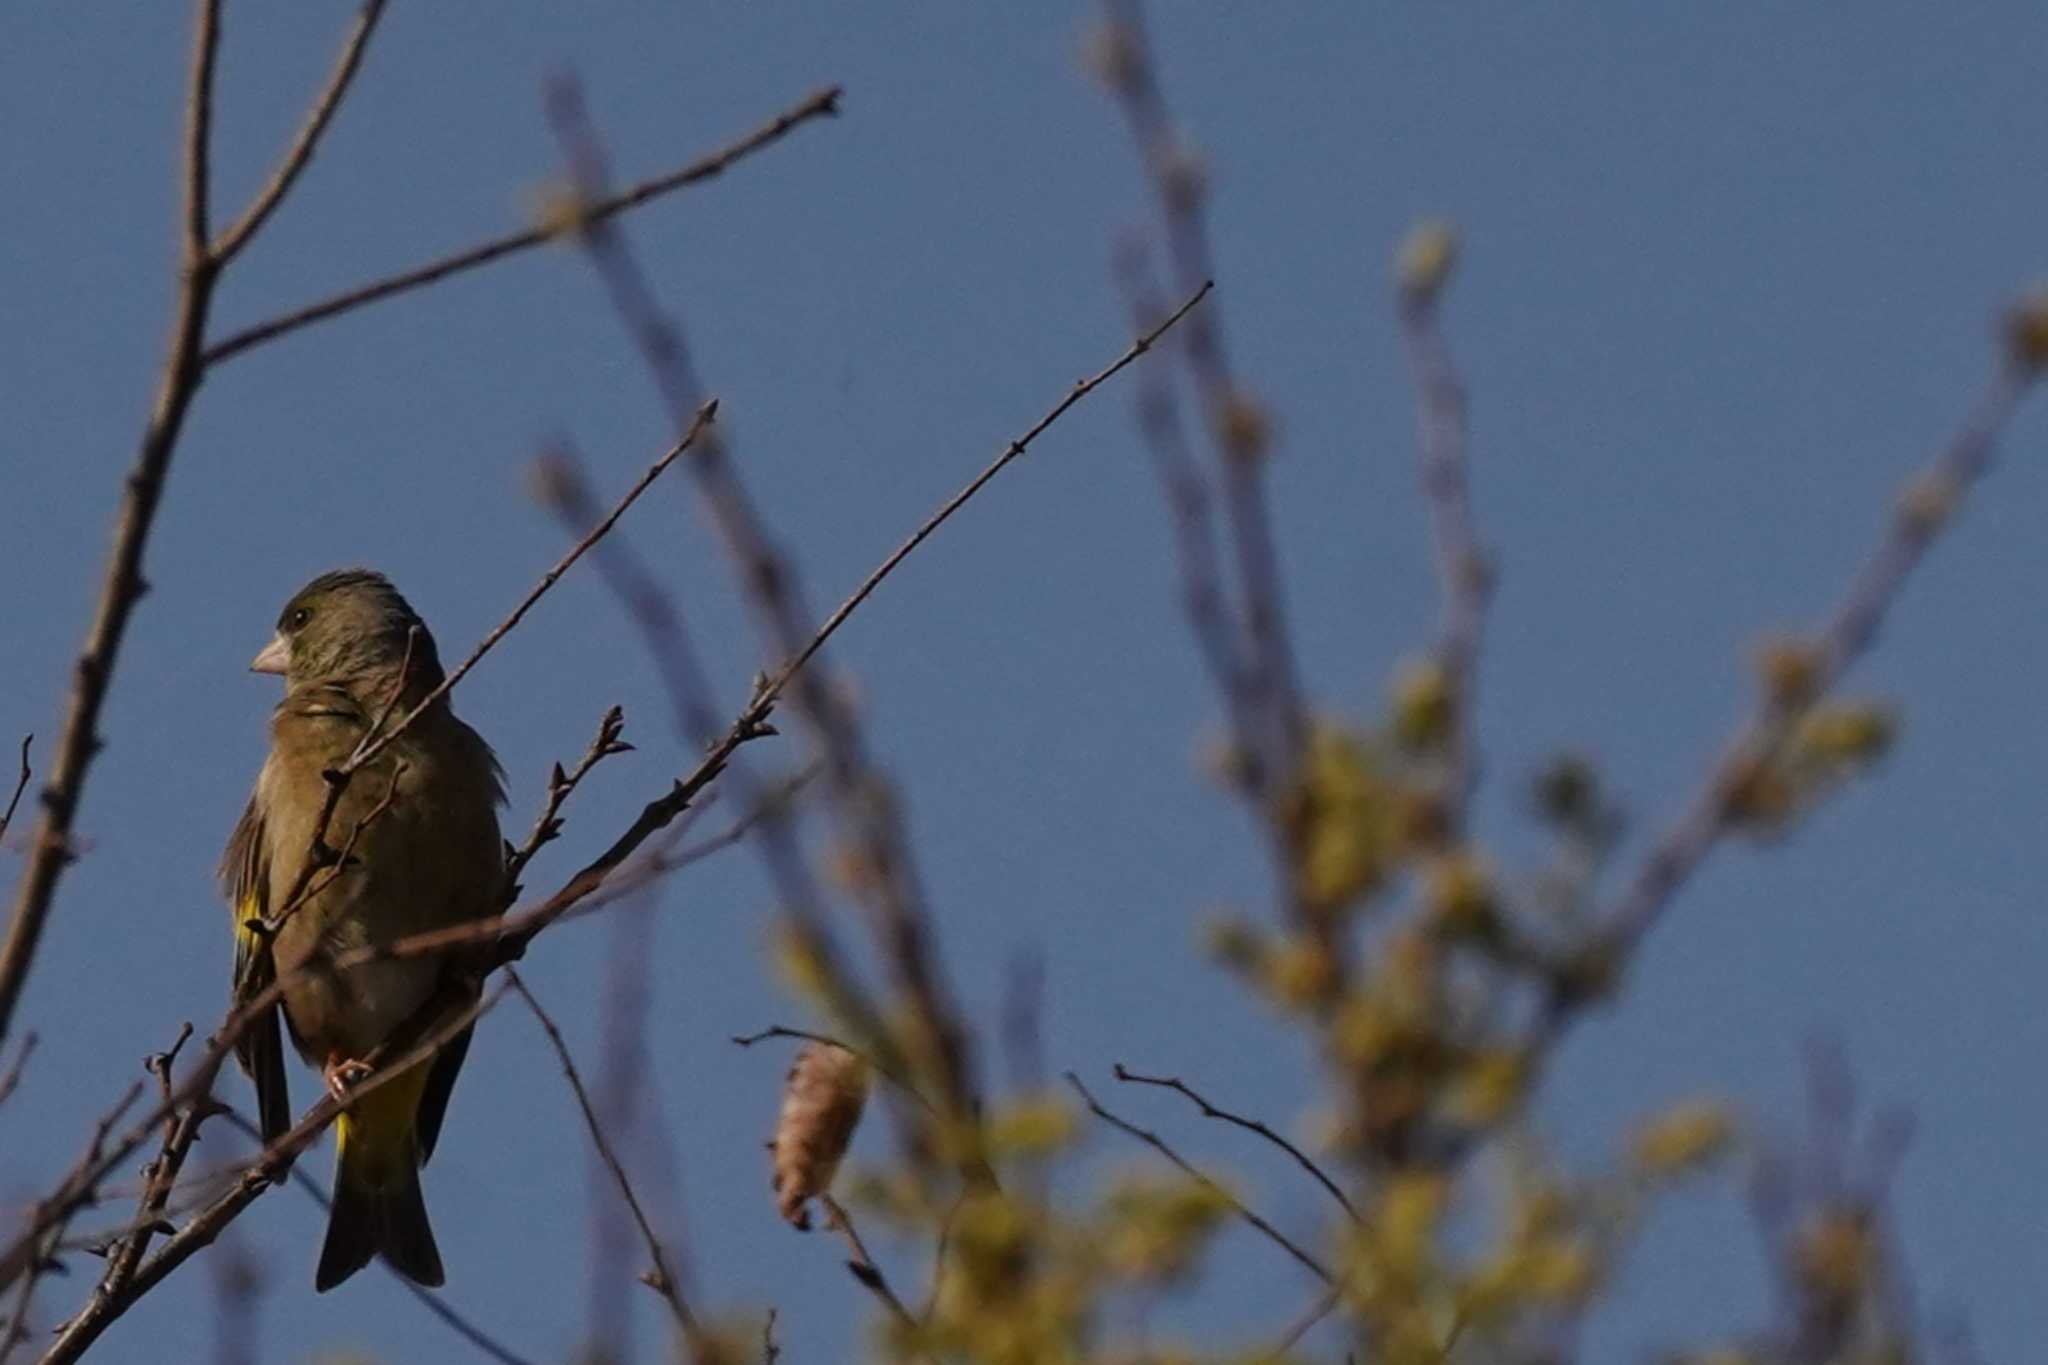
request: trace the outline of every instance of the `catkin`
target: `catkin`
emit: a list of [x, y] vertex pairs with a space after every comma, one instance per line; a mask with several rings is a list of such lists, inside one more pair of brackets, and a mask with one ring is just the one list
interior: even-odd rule
[[861, 1116], [868, 1089], [867, 1066], [862, 1058], [838, 1046], [811, 1042], [798, 1053], [785, 1082], [782, 1105], [770, 1147], [772, 1159], [772, 1186], [781, 1215], [801, 1231], [810, 1228], [807, 1201], [826, 1192]]

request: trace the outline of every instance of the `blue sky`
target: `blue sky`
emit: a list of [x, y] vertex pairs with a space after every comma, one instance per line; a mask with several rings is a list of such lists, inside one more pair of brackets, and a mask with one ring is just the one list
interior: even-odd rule
[[[2047, 17], [2036, 5], [1878, 2], [1855, 6], [1155, 6], [1152, 23], [1171, 97], [1213, 169], [1218, 298], [1239, 365], [1283, 424], [1272, 489], [1304, 669], [1323, 705], [1363, 712], [1436, 611], [1385, 261], [1419, 215], [1457, 219], [1467, 247], [1446, 320], [1471, 387], [1477, 511], [1504, 574], [1483, 667], [1484, 832], [1506, 862], [1534, 854], [1514, 782], [1560, 747], [1594, 752], [1646, 827], [1677, 803], [1748, 696], [1747, 649], [1764, 629], [1818, 619], [1867, 548], [1898, 484], [1956, 424], [1987, 373], [1995, 310], [2048, 266]], [[662, 299], [684, 318], [747, 475], [820, 605], [835, 600], [939, 500], [1127, 338], [1108, 244], [1149, 207], [1115, 111], [1078, 70], [1085, 6], [547, 6], [393, 7], [352, 99], [295, 197], [232, 273], [215, 313], [229, 327], [520, 223], [557, 165], [538, 94], [548, 72], [577, 71], [622, 177], [654, 172], [708, 149], [827, 82], [846, 86], [845, 114], [628, 223]], [[544, 437], [573, 434], [603, 488], [619, 489], [666, 444], [662, 409], [583, 260], [550, 249], [252, 351], [208, 379], [180, 446], [82, 819], [91, 850], [68, 877], [23, 1013], [45, 1043], [0, 1120], [0, 1195], [47, 1185], [144, 1054], [221, 1013], [230, 955], [211, 870], [261, 756], [274, 682], [242, 673], [288, 593], [319, 570], [363, 562], [390, 572], [455, 655], [497, 620], [562, 545], [520, 480]], [[1991, 1358], [2020, 1361], [2047, 1332], [2048, 1186], [2042, 1179], [2043, 767], [2048, 420], [2026, 410], [1987, 489], [1937, 551], [1853, 688], [1900, 699], [1907, 725], [1896, 756], [1782, 847], [1718, 856], [1653, 937], [1624, 1004], [1573, 1039], [1541, 1117], [1563, 1153], [1591, 1161], [1625, 1119], [1682, 1095], [1725, 1092], [1773, 1131], [1797, 1123], [1805, 1041], [1838, 1036], [1868, 1090], [1918, 1115], [1898, 1212], [1923, 1299], [1967, 1309]], [[1009, 956], [1037, 944], [1048, 962], [1048, 1059], [1099, 1078], [1114, 1060], [1186, 1077], [1278, 1120], [1306, 1116], [1305, 1055], [1193, 951], [1203, 910], [1260, 896], [1257, 843], [1193, 761], [1217, 716], [1175, 606], [1169, 540], [1121, 384], [1078, 409], [864, 607], [837, 647], [908, 807], [959, 994], [992, 1027]], [[0, 732], [51, 739], [169, 322], [183, 6], [17, 6], [0, 62], [1, 485]], [[698, 1295], [708, 1306], [780, 1306], [791, 1360], [833, 1360], [858, 1302], [833, 1249], [774, 1220], [760, 1150], [782, 1061], [724, 1038], [793, 1014], [762, 964], [768, 892], [745, 856], [729, 856], [668, 886], [653, 931], [652, 1063], [675, 1140]], [[585, 1139], [531, 1022], [508, 1010], [484, 1025], [427, 1186], [455, 1302], [537, 1356], [560, 1358], [582, 1326]], [[595, 575], [576, 573], [459, 692], [458, 709], [498, 747], [523, 828], [550, 762], [579, 752], [603, 707], [621, 702], [640, 751], [599, 771], [533, 881], [565, 875], [680, 769], [655, 677]], [[1588, 1360], [1615, 1361], [1760, 1321], [1767, 1291], [1738, 1199], [1721, 1187], [1670, 1206], [1587, 1341]], [[376, 1275], [315, 1299], [316, 1211], [279, 1194], [237, 1225], [270, 1274], [262, 1359], [353, 1345], [391, 1360], [460, 1359], [462, 1347]], [[229, 6], [215, 188], [223, 218], [257, 183], [325, 69], [349, 8]], [[686, 602], [730, 711], [762, 660], [679, 482], [634, 512], [629, 534]], [[1310, 1291], [1270, 1246], [1233, 1234], [1190, 1330], [1233, 1335], [1291, 1317]], [[1319, 1196], [1279, 1165], [1154, 1096], [1118, 1103], [1244, 1181], [1290, 1226], [1312, 1227]], [[590, 1058], [609, 930], [598, 920], [545, 938], [527, 977]], [[203, 1268], [156, 1293], [102, 1343], [106, 1361], [202, 1358], [212, 1322]], [[77, 1277], [45, 1293], [47, 1315], [83, 1292]]]

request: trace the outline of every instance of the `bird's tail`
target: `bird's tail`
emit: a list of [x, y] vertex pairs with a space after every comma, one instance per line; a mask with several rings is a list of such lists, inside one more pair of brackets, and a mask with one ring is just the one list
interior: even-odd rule
[[323, 1292], [343, 1282], [380, 1252], [399, 1273], [424, 1286], [437, 1287], [444, 1283], [444, 1271], [425, 1209], [420, 1186], [416, 1116], [429, 1067], [418, 1065], [364, 1095], [337, 1120], [337, 1173], [328, 1229], [316, 1275], [316, 1289]]

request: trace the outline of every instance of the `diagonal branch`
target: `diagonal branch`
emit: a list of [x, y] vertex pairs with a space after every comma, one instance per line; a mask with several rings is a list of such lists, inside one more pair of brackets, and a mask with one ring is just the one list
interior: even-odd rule
[[653, 1268], [641, 1278], [663, 1298], [675, 1320], [678, 1332], [694, 1358], [701, 1361], [714, 1358], [712, 1343], [684, 1298], [664, 1245], [655, 1231], [599, 1119], [558, 1027], [513, 968], [505, 971], [511, 989], [518, 994], [544, 1030], [575, 1097], [598, 1154], [610, 1172], [647, 1247]]
[[1217, 1107], [1179, 1078], [1151, 1076], [1130, 1071], [1122, 1063], [1114, 1063], [1112, 1072], [1119, 1082], [1157, 1087], [1176, 1091], [1194, 1104], [1203, 1116], [1227, 1122], [1262, 1137], [1286, 1153], [1321, 1185], [1344, 1210], [1354, 1223], [1359, 1222], [1359, 1214], [1348, 1198], [1326, 1172], [1297, 1146], [1262, 1121], [1246, 1117]]
[[246, 246], [288, 194], [312, 156], [360, 67], [362, 56], [386, 6], [386, 0], [366, 0], [350, 33], [326, 85], [320, 90], [285, 157], [237, 221], [224, 231], [212, 247], [212, 253], [223, 266]]
[[1265, 1236], [1326, 1284], [1335, 1285], [1336, 1281], [1328, 1268], [1269, 1221], [1238, 1199], [1216, 1181], [1192, 1165], [1154, 1132], [1140, 1128], [1110, 1111], [1101, 1104], [1073, 1071], [1066, 1071], [1063, 1075], [1094, 1115], [1129, 1136], [1151, 1147], [1199, 1185], [1220, 1197], [1248, 1224]]
[[[558, 225], [546, 224], [501, 237], [329, 297], [233, 333], [207, 346], [202, 356], [206, 364], [217, 364], [261, 343], [395, 295], [402, 294], [544, 244], [558, 234]], [[729, 145], [669, 173], [649, 179], [582, 209], [585, 217], [608, 218], [690, 185], [713, 178], [741, 159], [782, 139], [785, 135], [813, 119], [836, 115], [842, 90], [835, 86], [818, 90], [765, 125]]]

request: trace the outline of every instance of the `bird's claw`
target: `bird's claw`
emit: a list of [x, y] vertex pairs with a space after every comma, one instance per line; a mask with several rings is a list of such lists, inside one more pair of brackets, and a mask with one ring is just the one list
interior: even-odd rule
[[330, 1059], [322, 1071], [328, 1093], [337, 1101], [346, 1100], [348, 1091], [372, 1074], [372, 1068], [362, 1060], [334, 1058]]

